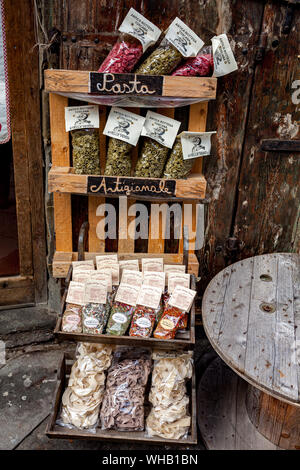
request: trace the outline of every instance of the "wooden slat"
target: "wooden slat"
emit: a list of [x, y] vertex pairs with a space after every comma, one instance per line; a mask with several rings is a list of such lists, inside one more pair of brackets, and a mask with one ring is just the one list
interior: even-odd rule
[[[69, 136], [65, 129], [65, 114], [64, 109], [68, 104], [68, 99], [64, 97], [54, 94], [50, 94], [49, 100], [50, 108], [51, 147], [52, 151], [52, 167], [58, 166], [69, 167], [70, 165], [69, 146]], [[72, 226], [71, 203], [71, 196], [68, 194], [53, 194], [54, 208], [56, 251], [72, 251]], [[51, 191], [51, 178], [49, 181], [49, 191]]]
[[[191, 77], [165, 76], [163, 79], [163, 85], [162, 96], [181, 97], [189, 97], [202, 98], [206, 100], [215, 99], [216, 93], [217, 79], [210, 77]], [[45, 90], [48, 92], [72, 92], [89, 93], [89, 72], [80, 70], [54, 70], [50, 69], [45, 71]]]

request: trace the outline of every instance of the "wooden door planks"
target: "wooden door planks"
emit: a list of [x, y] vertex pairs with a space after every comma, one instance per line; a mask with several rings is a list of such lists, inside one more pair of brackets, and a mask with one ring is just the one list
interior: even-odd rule
[[300, 287], [299, 255], [287, 254], [270, 254], [247, 259], [234, 264], [221, 272], [212, 280], [205, 292], [202, 305], [203, 323], [208, 336], [214, 347], [227, 364], [250, 383], [278, 399], [291, 404], [300, 404], [297, 350], [299, 339], [300, 312], [298, 299]]

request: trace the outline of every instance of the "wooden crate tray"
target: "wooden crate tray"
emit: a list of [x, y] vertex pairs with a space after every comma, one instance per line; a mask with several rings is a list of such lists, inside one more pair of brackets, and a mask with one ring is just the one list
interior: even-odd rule
[[123, 177], [109, 177], [101, 175], [79, 175], [74, 173], [74, 169], [70, 167], [56, 167], [51, 169], [48, 175], [48, 188], [49, 192], [55, 192], [77, 194], [106, 197], [114, 197], [125, 196], [148, 200], [152, 199], [169, 201], [174, 200], [202, 200], [205, 198], [206, 186], [206, 181], [203, 175], [192, 175], [186, 179], [181, 179], [177, 180], [173, 179], [151, 178]]
[[[126, 431], [104, 430], [97, 428], [95, 433], [91, 433], [87, 431], [71, 429], [57, 425], [56, 422], [60, 412], [61, 401], [63, 393], [67, 385], [71, 368], [71, 364], [64, 355], [58, 368], [57, 379], [57, 383], [52, 410], [47, 427], [46, 434], [49, 438], [74, 439], [105, 440], [111, 441], [142, 442], [157, 444], [190, 445], [197, 444], [196, 404], [196, 384], [195, 371], [193, 370], [192, 380], [187, 383], [187, 389], [190, 399], [190, 406], [191, 426], [187, 438], [178, 440], [170, 439], [165, 439], [158, 437], [148, 437], [145, 431], [131, 432]], [[150, 406], [145, 402], [145, 418], [150, 410]]]
[[115, 95], [120, 96], [124, 95], [173, 97], [192, 98], [197, 98], [206, 100], [215, 99], [216, 97], [217, 79], [212, 77], [193, 77], [171, 76], [160, 76], [146, 75], [102, 73], [86, 71], [62, 70], [54, 70], [50, 69], [44, 71], [45, 83], [45, 91], [55, 93], [91, 93], [99, 95]]

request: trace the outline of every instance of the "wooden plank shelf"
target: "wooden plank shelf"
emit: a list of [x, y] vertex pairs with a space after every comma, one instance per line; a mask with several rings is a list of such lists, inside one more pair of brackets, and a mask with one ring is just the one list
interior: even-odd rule
[[204, 200], [206, 191], [206, 181], [203, 175], [192, 175], [186, 179], [141, 178], [133, 177], [109, 177], [101, 175], [81, 175], [75, 174], [73, 167], [53, 167], [48, 174], [48, 188], [49, 192], [54, 192], [76, 194], [98, 196], [117, 197], [122, 196], [160, 200], [182, 200], [186, 199], [191, 200]]
[[[191, 421], [190, 429], [186, 438], [174, 440], [161, 438], [157, 436], [151, 437], [144, 431], [126, 431], [104, 430], [97, 428], [94, 433], [78, 429], [71, 429], [57, 425], [56, 422], [59, 416], [62, 397], [65, 389], [67, 387], [69, 374], [71, 369], [71, 365], [64, 355], [58, 368], [57, 378], [57, 382], [52, 411], [47, 426], [46, 435], [50, 438], [73, 439], [85, 439], [103, 441], [122, 441], [153, 444], [183, 445], [187, 446], [197, 444], [196, 402], [196, 383], [195, 370], [193, 370], [192, 380], [187, 382], [187, 392], [190, 399], [189, 410]], [[150, 408], [150, 404], [145, 399], [145, 418], [149, 414]]]
[[213, 77], [197, 77], [163, 76], [102, 73], [86, 71], [62, 70], [56, 70], [50, 69], [44, 71], [45, 81], [45, 91], [57, 93], [91, 93], [99, 95], [123, 95], [172, 97], [191, 98], [198, 98], [206, 101], [216, 98], [217, 79]]

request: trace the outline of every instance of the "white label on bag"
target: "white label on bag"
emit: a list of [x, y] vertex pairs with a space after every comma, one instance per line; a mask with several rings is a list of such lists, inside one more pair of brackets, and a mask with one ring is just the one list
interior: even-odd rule
[[124, 303], [133, 306], [135, 306], [139, 293], [140, 287], [138, 286], [133, 286], [128, 284], [122, 283], [121, 283], [119, 287], [115, 297], [115, 301], [118, 302]]
[[141, 328], [150, 328], [151, 326], [151, 321], [147, 318], [143, 317], [136, 319], [136, 324]]
[[168, 276], [170, 272], [178, 272], [185, 273], [186, 269], [186, 266], [184, 265], [174, 264], [176, 265], [164, 265], [164, 271], [166, 276], [165, 279], [166, 284], [164, 285], [167, 285], [168, 281]]
[[95, 270], [85, 269], [80, 269], [80, 267], [79, 267], [73, 271], [72, 281], [73, 280], [79, 282], [86, 282], [92, 275], [92, 274], [96, 272]]
[[140, 135], [148, 137], [156, 141], [162, 145], [168, 148], [172, 148], [178, 132], [181, 123], [176, 120], [151, 111], [147, 111], [146, 118], [142, 131]]
[[135, 286], [141, 286], [143, 282], [143, 274], [139, 271], [135, 271], [127, 269], [124, 269], [122, 273], [121, 282], [122, 283], [123, 283]]
[[143, 277], [143, 281], [144, 285], [148, 285], [160, 288], [162, 290], [164, 289], [165, 285], [165, 274], [164, 272], [152, 271], [145, 271]]
[[120, 26], [118, 31], [129, 34], [134, 37], [140, 41], [143, 47], [144, 52], [148, 47], [156, 42], [161, 34], [161, 30], [131, 7], [124, 20]]
[[185, 57], [195, 57], [203, 46], [204, 42], [183, 22], [177, 17], [176, 17], [169, 27], [165, 36], [168, 41]]
[[163, 272], [163, 258], [142, 258], [142, 271], [143, 273], [146, 271], [154, 271]]
[[66, 300], [67, 303], [79, 305], [84, 305], [85, 285], [86, 284], [74, 281], [70, 281]]
[[90, 317], [89, 319], [89, 317], [84, 320], [84, 326], [91, 329], [95, 329], [99, 327], [99, 322], [96, 318]]
[[220, 36], [215, 36], [211, 39], [214, 65], [213, 77], [220, 77], [230, 73], [238, 69], [237, 63], [236, 62], [226, 34], [221, 34]]
[[97, 270], [98, 268], [103, 266], [106, 267], [108, 263], [118, 263], [118, 255], [116, 254], [105, 254], [101, 255], [97, 255], [96, 258], [96, 262]]
[[103, 134], [123, 141], [128, 143], [134, 146], [137, 144], [139, 138], [144, 124], [145, 118], [139, 115], [130, 112], [121, 108], [113, 107], [110, 112], [104, 129]]
[[125, 268], [127, 270], [139, 271], [139, 263], [138, 259], [133, 259], [131, 260], [120, 260], [119, 262], [120, 268], [121, 274]]
[[168, 304], [177, 308], [184, 312], [189, 312], [196, 294], [196, 291], [177, 285], [174, 290], [168, 302]]
[[180, 135], [184, 160], [192, 159], [208, 155], [210, 155], [211, 147], [211, 135], [217, 132], [205, 132], [201, 133], [197, 132], [193, 132], [183, 131]]
[[117, 323], [123, 324], [126, 323], [127, 319], [127, 318], [124, 314], [120, 313], [115, 313], [114, 315], [113, 313], [112, 319]]
[[94, 269], [94, 261], [92, 260], [85, 260], [81, 261], [73, 261], [72, 264], [73, 270], [74, 270], [80, 267], [80, 269]]
[[190, 274], [183, 273], [177, 272], [172, 272], [168, 273], [168, 293], [172, 294], [175, 289], [177, 285], [188, 288], [190, 287]]
[[89, 303], [106, 304], [107, 296], [107, 283], [105, 280], [99, 281], [101, 280], [90, 280], [92, 281], [87, 281], [85, 285], [85, 294], [84, 301], [85, 299], [85, 304]]
[[99, 109], [97, 105], [90, 105], [86, 106], [65, 107], [65, 124], [66, 132], [79, 129], [90, 129], [99, 128]]
[[137, 305], [140, 305], [148, 307], [153, 309], [157, 309], [159, 306], [161, 298], [162, 293], [162, 289], [161, 288], [143, 284], [140, 290], [139, 295], [137, 301]]
[[105, 281], [107, 284], [107, 290], [108, 292], [112, 292], [112, 274], [111, 269], [107, 268], [101, 268], [98, 270], [94, 270], [96, 271], [91, 272], [90, 279], [93, 280]]

